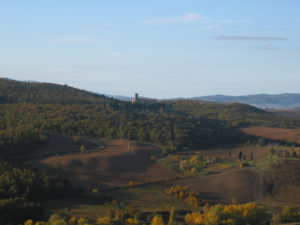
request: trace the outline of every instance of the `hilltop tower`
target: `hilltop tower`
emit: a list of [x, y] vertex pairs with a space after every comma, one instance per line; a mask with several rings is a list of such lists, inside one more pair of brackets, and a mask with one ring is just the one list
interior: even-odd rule
[[135, 93], [134, 98], [132, 100], [132, 104], [140, 103], [141, 104], [152, 104], [157, 102], [157, 101], [156, 99], [144, 98], [143, 97], [141, 98], [140, 99], [138, 93]]
[[132, 101], [133, 104], [137, 102], [138, 102], [138, 93], [135, 93], [134, 97]]

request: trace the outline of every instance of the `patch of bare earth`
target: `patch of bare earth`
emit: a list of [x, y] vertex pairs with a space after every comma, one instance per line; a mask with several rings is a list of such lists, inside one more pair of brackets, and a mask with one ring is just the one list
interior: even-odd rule
[[260, 174], [253, 169], [249, 168], [240, 168], [238, 169], [231, 170], [220, 174], [201, 177], [191, 178], [180, 180], [173, 181], [173, 185], [179, 185], [183, 186], [188, 185], [191, 189], [191, 190], [199, 192], [202, 199], [209, 202], [222, 203], [231, 203], [233, 199], [237, 202], [247, 202], [257, 200], [260, 196]]
[[66, 176], [70, 182], [85, 189], [98, 188], [106, 189], [109, 188], [127, 186], [130, 180], [136, 183], [144, 183], [170, 179], [176, 177], [176, 173], [172, 170], [157, 163], [150, 157], [153, 156], [159, 158], [161, 154], [161, 149], [158, 145], [133, 141], [129, 141], [129, 149], [127, 140], [103, 140], [104, 149], [97, 151], [88, 153], [59, 156], [51, 156], [39, 161], [39, 165], [50, 165], [59, 163], [64, 171], [64, 176]]
[[300, 129], [288, 129], [278, 128], [264, 127], [258, 126], [255, 126], [251, 127], [243, 128], [242, 130], [244, 133], [256, 136], [265, 137], [263, 138], [268, 138], [276, 140], [282, 140], [287, 142], [296, 143], [300, 144]]

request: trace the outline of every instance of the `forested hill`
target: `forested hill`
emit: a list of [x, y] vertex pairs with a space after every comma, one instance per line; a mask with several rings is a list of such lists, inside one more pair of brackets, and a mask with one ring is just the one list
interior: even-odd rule
[[57, 103], [69, 104], [76, 103], [96, 103], [115, 102], [119, 102], [116, 100], [110, 99], [102, 95], [95, 94], [82, 90], [70, 87], [66, 85], [62, 85], [49, 83], [29, 82], [21, 82], [5, 78], [0, 78], [0, 103]]
[[244, 104], [232, 104], [210, 103], [199, 101], [175, 101], [159, 102], [155, 104], [133, 104], [121, 101], [62, 85], [31, 82], [21, 82], [5, 79], [0, 79], [0, 154], [17, 154], [28, 151], [46, 142], [48, 134], [54, 132], [74, 136], [85, 136], [128, 139], [159, 143], [172, 149], [195, 148], [223, 144], [238, 144], [250, 140], [255, 142], [255, 138], [241, 133], [235, 128], [251, 125], [260, 125], [295, 128], [300, 126], [300, 120], [286, 118]]
[[277, 127], [290, 128], [296, 128], [300, 127], [300, 120], [287, 118], [266, 111], [249, 105], [238, 103], [222, 103], [208, 102], [196, 100], [178, 100], [174, 101], [166, 101], [165, 104], [169, 106], [178, 111], [183, 112], [195, 118], [204, 118], [218, 120], [222, 121], [229, 127], [238, 127], [254, 125], [261, 125]]

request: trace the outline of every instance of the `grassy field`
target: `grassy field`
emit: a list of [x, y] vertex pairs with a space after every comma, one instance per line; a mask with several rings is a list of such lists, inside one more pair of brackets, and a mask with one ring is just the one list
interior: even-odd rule
[[182, 201], [164, 193], [163, 186], [155, 184], [151, 185], [148, 185], [137, 187], [126, 188], [110, 192], [110, 195], [115, 199], [117, 199], [127, 205], [132, 205], [141, 211], [153, 212], [156, 211], [169, 211], [171, 207], [175, 207], [178, 210], [188, 210], [191, 208]]
[[168, 212], [171, 207], [175, 207], [179, 211], [187, 211], [191, 208], [181, 200], [168, 195], [164, 193], [161, 186], [157, 185], [145, 185], [141, 187], [134, 187], [122, 188], [117, 190], [105, 191], [100, 194], [110, 198], [111, 200], [104, 203], [95, 200], [85, 198], [71, 198], [46, 202], [44, 206], [47, 210], [47, 214], [50, 215], [53, 213], [59, 213], [65, 216], [87, 217], [91, 219], [95, 219], [99, 217], [105, 216], [109, 208], [110, 209], [119, 210], [127, 208], [133, 208], [138, 210], [142, 212]]
[[[210, 175], [221, 173], [233, 169], [238, 168], [246, 164], [251, 167], [255, 166], [255, 164], [261, 162], [268, 154], [268, 147], [251, 146], [247, 147], [241, 147], [221, 149], [199, 150], [184, 152], [184, 151], [171, 154], [167, 157], [158, 160], [162, 165], [167, 166], [172, 169], [176, 171], [179, 177], [199, 176]], [[239, 157], [240, 153], [242, 158], [241, 160]], [[187, 166], [182, 166], [184, 162]], [[181, 167], [188, 167], [186, 168], [179, 168]]]

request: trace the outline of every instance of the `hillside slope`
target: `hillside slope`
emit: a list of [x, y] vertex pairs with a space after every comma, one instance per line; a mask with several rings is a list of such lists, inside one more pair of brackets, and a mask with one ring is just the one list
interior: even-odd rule
[[80, 103], [94, 103], [115, 102], [119, 102], [106, 97], [103, 95], [94, 94], [89, 92], [64, 85], [54, 84], [50, 83], [30, 82], [21, 82], [5, 78], [0, 78], [0, 103], [44, 103], [59, 103], [63, 104]]

